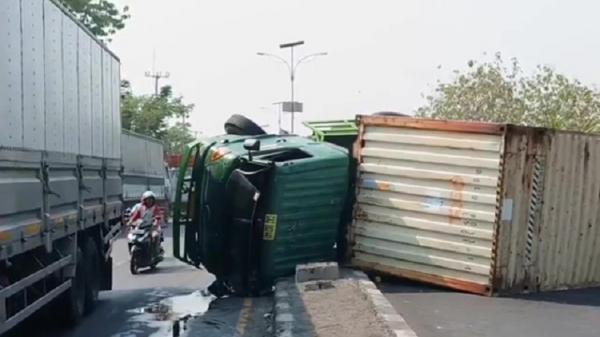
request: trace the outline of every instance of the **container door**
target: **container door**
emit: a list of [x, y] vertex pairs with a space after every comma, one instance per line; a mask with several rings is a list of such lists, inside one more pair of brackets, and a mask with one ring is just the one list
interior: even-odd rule
[[422, 126], [418, 120], [408, 118], [364, 117], [361, 121], [361, 147], [357, 152], [359, 162], [354, 220], [351, 229], [353, 264], [364, 268], [477, 293], [489, 292], [492, 259], [493, 241], [497, 212], [499, 182], [503, 142], [500, 127], [486, 124], [474, 124], [482, 130], [472, 127], [460, 132], [462, 123], [453, 126], [449, 122], [431, 122]]

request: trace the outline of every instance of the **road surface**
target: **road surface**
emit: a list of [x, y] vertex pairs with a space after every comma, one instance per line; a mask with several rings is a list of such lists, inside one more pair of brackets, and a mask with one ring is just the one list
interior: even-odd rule
[[512, 336], [535, 337], [600, 337], [600, 288], [518, 296], [514, 297], [487, 297], [462, 293], [405, 281], [387, 280], [378, 285], [386, 297], [396, 309], [406, 320], [419, 337], [499, 337]]
[[[116, 241], [113, 248], [113, 291], [101, 292], [97, 308], [74, 328], [66, 329], [54, 324], [57, 313], [49, 312], [28, 320], [11, 334], [15, 336], [48, 337], [153, 337], [174, 336], [173, 330], [178, 330], [174, 325], [178, 325], [181, 336], [201, 336], [205, 337], [228, 336], [241, 336], [260, 337], [264, 336], [269, 324], [267, 319], [272, 306], [271, 298], [230, 298], [215, 300], [201, 293], [215, 278], [207, 272], [177, 261], [172, 255], [172, 239], [166, 236], [164, 244], [167, 255], [155, 271], [142, 272], [138, 275], [131, 275], [129, 271], [129, 257], [126, 240], [122, 238]], [[205, 310], [210, 302], [211, 308], [201, 317], [185, 321], [176, 319], [188, 313], [192, 314]]]

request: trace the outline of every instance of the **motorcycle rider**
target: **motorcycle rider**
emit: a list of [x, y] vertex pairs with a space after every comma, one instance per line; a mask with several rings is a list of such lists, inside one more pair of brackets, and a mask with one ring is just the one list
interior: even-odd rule
[[135, 207], [131, 214], [130, 218], [128, 222], [128, 226], [132, 227], [137, 220], [142, 219], [147, 212], [151, 212], [153, 219], [153, 223], [151, 235], [153, 243], [158, 246], [158, 252], [162, 250], [161, 244], [162, 230], [162, 225], [164, 220], [160, 208], [156, 204], [156, 198], [155, 194], [151, 191], [147, 191], [142, 194], [141, 201], [141, 206]]

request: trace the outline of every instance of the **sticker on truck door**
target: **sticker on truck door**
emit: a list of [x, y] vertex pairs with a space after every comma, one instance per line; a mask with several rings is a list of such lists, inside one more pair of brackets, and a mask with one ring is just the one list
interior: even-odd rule
[[271, 241], [275, 239], [275, 236], [277, 224], [277, 215], [275, 214], [266, 214], [265, 217], [265, 221], [263, 233], [263, 239]]

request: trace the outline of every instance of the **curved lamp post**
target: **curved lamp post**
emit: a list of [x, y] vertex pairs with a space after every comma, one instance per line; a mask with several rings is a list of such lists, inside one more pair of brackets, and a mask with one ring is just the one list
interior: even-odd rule
[[297, 69], [300, 64], [307, 60], [315, 57], [328, 55], [326, 52], [315, 53], [307, 55], [294, 62], [294, 54], [293, 47], [305, 43], [302, 41], [293, 43], [285, 44], [280, 45], [281, 48], [290, 48], [291, 52], [291, 57], [289, 62], [283, 58], [277, 55], [263, 52], [258, 52], [257, 55], [261, 56], [265, 56], [274, 58], [282, 62], [287, 66], [290, 78], [291, 90], [291, 104], [292, 108], [291, 115], [291, 133], [294, 134], [294, 110], [295, 106], [294, 95], [294, 82], [296, 74]]

